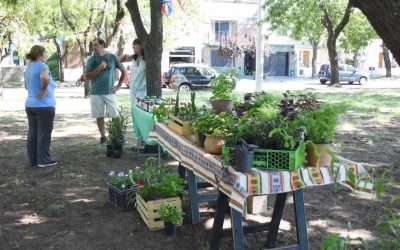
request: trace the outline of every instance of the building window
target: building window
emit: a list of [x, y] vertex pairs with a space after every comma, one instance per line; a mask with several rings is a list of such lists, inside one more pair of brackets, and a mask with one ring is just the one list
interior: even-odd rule
[[216, 21], [214, 24], [215, 40], [218, 41], [219, 41], [220, 37], [223, 36], [228, 36], [230, 32], [230, 25], [229, 21]]
[[378, 68], [383, 68], [384, 67], [383, 52], [381, 52], [380, 51], [379, 56]]
[[310, 67], [310, 51], [303, 51], [303, 67], [308, 68]]

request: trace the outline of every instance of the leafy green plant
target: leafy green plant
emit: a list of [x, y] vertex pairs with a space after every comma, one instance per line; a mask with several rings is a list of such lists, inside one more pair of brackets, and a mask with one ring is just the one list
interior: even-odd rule
[[[400, 217], [398, 209], [400, 206], [400, 194], [391, 195], [389, 200], [388, 205], [383, 207], [384, 212], [378, 219], [377, 223], [375, 227], [378, 235], [379, 236], [378, 243], [381, 249], [400, 249]], [[376, 179], [374, 183], [377, 197], [381, 198], [388, 188], [395, 186], [399, 186], [399, 182], [392, 176], [389, 174], [394, 171], [393, 167], [387, 169]]]
[[177, 174], [168, 174], [170, 175], [165, 175], [162, 180], [160, 187], [160, 194], [162, 198], [170, 198], [178, 196], [183, 193], [184, 183], [183, 179]]
[[228, 113], [224, 112], [218, 114], [214, 114], [210, 110], [202, 115], [197, 118], [193, 123], [193, 127], [196, 132], [200, 132], [204, 134], [212, 135], [218, 137], [228, 137], [233, 135], [233, 133], [237, 127], [239, 122], [238, 118]]
[[183, 218], [182, 211], [176, 207], [166, 203], [161, 205], [158, 211], [160, 216], [160, 219], [166, 222], [170, 222], [173, 224], [178, 224], [182, 222]]
[[165, 102], [161, 102], [159, 106], [158, 107], [154, 107], [152, 113], [157, 120], [157, 121], [162, 122], [164, 122], [168, 117], [169, 111], [167, 107]]
[[183, 191], [183, 179], [177, 174], [168, 174], [168, 169], [166, 165], [156, 166], [155, 164], [156, 158], [148, 158], [145, 163], [144, 169], [143, 180], [143, 184], [138, 192], [143, 199], [147, 201], [151, 200], [175, 197], [180, 195]]
[[341, 106], [329, 104], [321, 104], [320, 107], [304, 114], [304, 118], [302, 122], [305, 128], [308, 139], [315, 143], [328, 143], [332, 142], [334, 135], [336, 126], [338, 122], [338, 116], [345, 111], [345, 106]]
[[111, 118], [107, 125], [108, 136], [107, 141], [108, 139], [108, 144], [113, 146], [114, 147], [118, 147], [123, 145], [124, 135], [130, 122], [129, 115], [125, 115], [125, 110], [122, 106], [119, 111], [119, 115]]
[[237, 82], [237, 75], [234, 69], [225, 73], [223, 73], [216, 77], [211, 81], [211, 89], [213, 96], [210, 98], [213, 100], [231, 100], [232, 98], [232, 94], [236, 86]]
[[[351, 238], [348, 234], [345, 238], [336, 233], [333, 233], [324, 238], [321, 244], [320, 249], [323, 250], [349, 250], [354, 249], [351, 247], [351, 243], [359, 242], [360, 243], [365, 245], [364, 241], [361, 237], [353, 238]], [[364, 246], [356, 249], [368, 249], [368, 248]]]

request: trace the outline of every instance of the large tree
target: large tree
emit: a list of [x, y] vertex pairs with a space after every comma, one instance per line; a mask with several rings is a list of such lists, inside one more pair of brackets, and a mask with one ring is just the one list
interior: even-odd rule
[[400, 24], [400, 5], [398, 0], [349, 0], [352, 5], [360, 9], [368, 19], [374, 28], [377, 33], [382, 39], [387, 47], [392, 53], [397, 62], [400, 64], [400, 34], [399, 30]]
[[[320, 42], [324, 33], [324, 28], [321, 22], [315, 21], [321, 19], [321, 12], [317, 9], [315, 4], [311, 1], [297, 3], [300, 1], [294, 0], [283, 1], [277, 0], [266, 0], [265, 2], [266, 14], [263, 21], [269, 23], [271, 27], [271, 30], [288, 33], [290, 37], [294, 38], [296, 40], [301, 40], [305, 39], [309, 42], [313, 49], [312, 64], [312, 78], [316, 77], [316, 70], [317, 72], [316, 64], [318, 49], [320, 45]], [[303, 14], [307, 12], [307, 15]]]
[[128, 0], [126, 4], [131, 16], [131, 19], [138, 37], [144, 45], [146, 60], [146, 67], [147, 94], [151, 96], [161, 96], [161, 63], [163, 48], [163, 23], [161, 9], [162, 5], [161, 1], [150, 0], [150, 31], [146, 30], [141, 14], [137, 0]]

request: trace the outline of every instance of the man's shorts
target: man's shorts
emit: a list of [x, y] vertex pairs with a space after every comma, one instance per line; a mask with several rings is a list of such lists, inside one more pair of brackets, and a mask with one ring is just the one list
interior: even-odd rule
[[117, 98], [115, 94], [111, 94], [107, 95], [92, 95], [90, 96], [91, 108], [91, 114], [92, 118], [101, 118], [106, 116], [115, 117], [119, 115], [118, 108], [118, 102]]

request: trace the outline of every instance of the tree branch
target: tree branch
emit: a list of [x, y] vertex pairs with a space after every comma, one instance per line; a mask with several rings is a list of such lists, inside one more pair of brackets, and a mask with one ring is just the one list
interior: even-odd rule
[[122, 4], [122, 0], [117, 0], [117, 11], [113, 27], [113, 31], [111, 35], [106, 40], [106, 46], [108, 47], [112, 42], [115, 37], [116, 37], [120, 30], [120, 28], [126, 13], [124, 6]]
[[[137, 0], [128, 0], [126, 4], [126, 6], [128, 9], [130, 13], [132, 22], [133, 22], [136, 33], [141, 41], [145, 44], [148, 38], [148, 34], [145, 28], [142, 20], [141, 17]], [[155, 0], [151, 1], [153, 2]]]
[[344, 15], [341, 21], [336, 27], [334, 33], [334, 39], [338, 39], [337, 38], [349, 21], [350, 15], [352, 12], [352, 5], [349, 1], [346, 7]]

